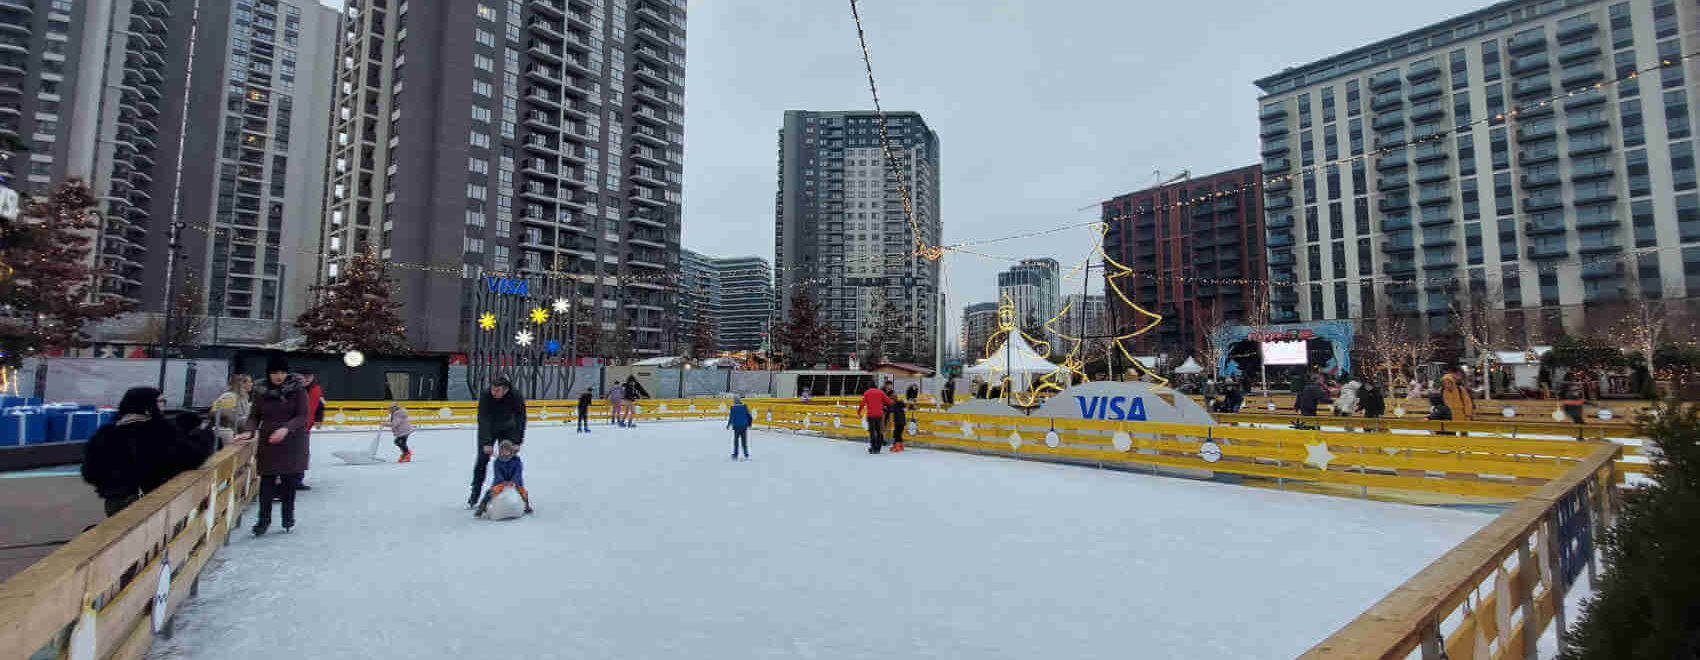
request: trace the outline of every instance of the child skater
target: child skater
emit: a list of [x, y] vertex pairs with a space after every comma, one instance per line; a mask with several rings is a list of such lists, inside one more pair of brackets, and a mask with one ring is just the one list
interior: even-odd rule
[[397, 462], [406, 463], [411, 461], [411, 452], [407, 444], [407, 440], [413, 430], [410, 421], [407, 411], [395, 402], [391, 402], [388, 408], [390, 415], [388, 421], [381, 424], [382, 428], [389, 428], [395, 436], [394, 443], [402, 453]]
[[533, 513], [528, 494], [523, 482], [523, 463], [517, 455], [518, 445], [510, 440], [502, 440], [499, 444], [499, 455], [495, 463], [494, 483], [483, 497], [475, 512], [475, 518], [484, 516], [493, 498], [510, 486], [517, 489], [525, 503], [524, 513], [529, 514]]
[[734, 402], [730, 408], [728, 427], [734, 431], [733, 442], [732, 460], [738, 460], [741, 446], [744, 460], [749, 460], [748, 445], [748, 430], [753, 423], [753, 417], [741, 396], [734, 396]]
[[593, 395], [591, 387], [586, 387], [579, 398], [577, 403], [578, 421], [578, 427], [577, 431], [581, 433], [587, 433], [591, 432], [588, 423], [588, 416], [590, 407], [593, 401]]

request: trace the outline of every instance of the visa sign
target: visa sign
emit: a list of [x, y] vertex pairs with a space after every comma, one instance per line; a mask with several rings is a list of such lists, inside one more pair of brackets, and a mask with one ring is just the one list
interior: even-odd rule
[[1074, 396], [1080, 411], [1081, 418], [1086, 419], [1147, 421], [1145, 406], [1142, 397], [1134, 396]]
[[529, 281], [522, 279], [488, 276], [486, 278], [488, 290], [493, 293], [508, 295], [526, 296], [529, 292]]

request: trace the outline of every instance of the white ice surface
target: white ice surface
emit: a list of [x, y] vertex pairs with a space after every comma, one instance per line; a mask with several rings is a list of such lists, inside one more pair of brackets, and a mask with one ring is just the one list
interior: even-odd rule
[[157, 642], [149, 658], [249, 659], [410, 658], [1288, 658], [1310, 647], [1491, 519], [1491, 515], [925, 450], [869, 456], [862, 445], [755, 430], [749, 463], [728, 461], [730, 432], [717, 422], [683, 422], [617, 429], [601, 424], [587, 437], [564, 427], [533, 428], [522, 454], [535, 515], [500, 523], [474, 519], [465, 507], [474, 441], [471, 431], [420, 431], [411, 438], [414, 463], [346, 467], [329, 452], [368, 444], [370, 435], [315, 433], [310, 491], [299, 494], [297, 530], [255, 539], [240, 531], [203, 577], [200, 591], [176, 617], [176, 637]]

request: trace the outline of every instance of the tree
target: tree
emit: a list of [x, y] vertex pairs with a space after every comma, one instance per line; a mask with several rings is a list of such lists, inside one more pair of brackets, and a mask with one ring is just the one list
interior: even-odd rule
[[84, 181], [73, 179], [59, 186], [45, 198], [32, 199], [17, 222], [0, 225], [0, 363], [12, 363], [42, 351], [80, 347], [87, 343], [82, 329], [89, 323], [115, 316], [133, 308], [131, 303], [111, 298], [91, 303], [91, 270], [88, 266], [90, 236], [98, 226], [91, 216], [97, 200]]
[[1623, 491], [1619, 516], [1601, 541], [1606, 563], [1594, 596], [1585, 603], [1581, 617], [1571, 629], [1559, 657], [1568, 660], [1589, 660], [1597, 658], [1692, 658], [1700, 656], [1700, 529], [1693, 524], [1700, 516], [1700, 407], [1664, 403], [1637, 423], [1637, 432], [1656, 445], [1650, 470], [1652, 483]]
[[404, 323], [397, 311], [403, 304], [390, 300], [394, 286], [385, 266], [371, 250], [355, 253], [339, 277], [330, 284], [313, 286], [312, 290], [317, 296], [316, 302], [296, 319], [297, 326], [303, 333], [306, 346], [314, 350], [337, 352], [352, 350], [375, 354], [396, 354], [410, 351]]
[[181, 348], [198, 346], [202, 343], [208, 321], [205, 311], [205, 300], [193, 269], [188, 269], [182, 291], [177, 295], [171, 311], [171, 317], [168, 328], [164, 315], [150, 317], [141, 334], [145, 340], [154, 343], [160, 343]]
[[576, 344], [576, 357], [600, 357], [602, 348], [602, 330], [601, 325], [594, 312], [594, 306], [587, 304], [578, 304], [573, 312], [573, 321], [576, 326], [574, 333], [574, 340]]
[[784, 348], [787, 363], [794, 368], [803, 368], [826, 361], [829, 349], [835, 342], [833, 330], [825, 317], [822, 304], [814, 297], [807, 287], [799, 287], [793, 295], [787, 318], [774, 329], [772, 339], [776, 346]]
[[1629, 297], [1623, 313], [1612, 326], [1610, 332], [1615, 344], [1624, 347], [1631, 355], [1631, 364], [1637, 376], [1634, 388], [1644, 398], [1657, 398], [1657, 389], [1653, 374], [1659, 346], [1664, 344], [1668, 332], [1665, 308], [1661, 301], [1647, 299], [1642, 296], [1640, 287], [1629, 287]]
[[885, 299], [880, 310], [878, 337], [875, 338], [880, 344], [880, 360], [868, 364], [873, 367], [882, 361], [915, 362], [914, 348], [914, 336], [907, 325], [903, 315], [891, 299]]
[[716, 351], [717, 328], [715, 322], [710, 319], [699, 318], [693, 326], [689, 346], [690, 354], [692, 358], [701, 359], [711, 357]]
[[618, 365], [629, 363], [634, 354], [635, 346], [630, 323], [625, 314], [621, 313], [617, 315], [613, 334], [605, 338], [602, 344], [604, 357], [608, 358], [612, 364]]
[[1361, 348], [1357, 363], [1370, 366], [1372, 370], [1385, 373], [1389, 386], [1398, 381], [1395, 373], [1400, 370], [1405, 359], [1413, 354], [1407, 344], [1412, 339], [1412, 333], [1401, 318], [1391, 315], [1384, 307], [1373, 321], [1368, 331], [1359, 337], [1358, 344]]

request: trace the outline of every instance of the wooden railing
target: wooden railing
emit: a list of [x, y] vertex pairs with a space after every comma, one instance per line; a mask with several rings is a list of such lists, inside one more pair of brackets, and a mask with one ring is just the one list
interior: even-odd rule
[[[230, 530], [240, 526], [238, 517], [254, 491], [253, 443], [232, 444], [208, 459], [201, 468], [183, 473], [72, 540], [53, 553], [0, 585], [0, 660], [33, 658], [77, 658], [130, 659], [143, 657], [155, 635], [155, 617], [167, 627], [171, 616], [197, 587], [199, 575], [211, 557], [226, 544]], [[163, 600], [155, 598], [167, 564], [172, 574]]]
[[1584, 566], [1593, 580], [1597, 572], [1593, 543], [1608, 525], [1617, 500], [1611, 471], [1619, 449], [1611, 445], [1594, 445], [1591, 453], [1559, 478], [1551, 481], [1424, 569], [1355, 619], [1304, 654], [1302, 658], [1406, 658], [1419, 651], [1423, 660], [1452, 659], [1535, 658], [1536, 641], [1550, 623], [1556, 622], [1560, 644], [1565, 634], [1564, 596]]
[[[420, 428], [472, 426], [477, 422], [477, 401], [402, 401], [398, 404], [405, 408], [413, 425]], [[640, 421], [724, 418], [731, 399], [644, 399], [637, 402], [641, 408]], [[369, 428], [389, 419], [388, 403], [381, 401], [325, 401], [325, 428]], [[577, 418], [577, 400], [527, 400], [528, 421], [533, 422], [554, 422], [569, 423]], [[804, 402], [797, 399], [746, 399], [747, 404], [768, 403], [784, 403], [809, 406], [835, 406], [847, 403], [853, 407], [856, 399], [852, 397], [827, 397]], [[606, 400], [597, 399], [589, 409], [589, 420], [602, 423], [609, 422], [610, 408]]]

